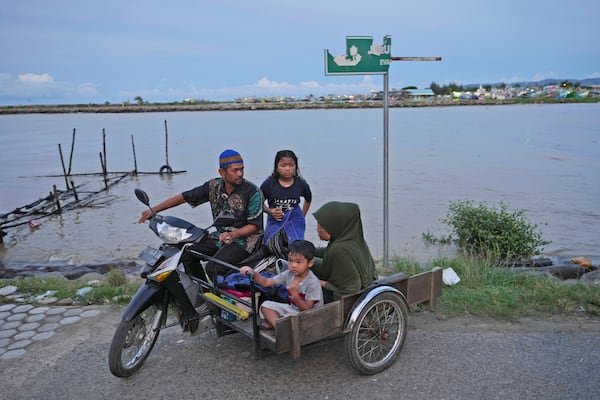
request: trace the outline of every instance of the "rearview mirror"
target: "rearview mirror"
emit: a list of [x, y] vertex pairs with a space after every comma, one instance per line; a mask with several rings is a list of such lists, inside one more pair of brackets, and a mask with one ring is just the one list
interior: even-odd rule
[[141, 201], [144, 204], [149, 207], [149, 198], [146, 192], [140, 189], [137, 189], [137, 187], [134, 191], [136, 196], [140, 202]]

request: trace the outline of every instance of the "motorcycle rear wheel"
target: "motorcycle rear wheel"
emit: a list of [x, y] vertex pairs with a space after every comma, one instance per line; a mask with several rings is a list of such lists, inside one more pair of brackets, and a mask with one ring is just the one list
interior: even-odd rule
[[163, 308], [155, 304], [151, 304], [129, 321], [121, 321], [118, 326], [112, 340], [109, 352], [109, 369], [114, 376], [126, 378], [134, 374], [142, 365], [152, 350], [160, 332], [159, 328], [166, 322], [166, 313]]

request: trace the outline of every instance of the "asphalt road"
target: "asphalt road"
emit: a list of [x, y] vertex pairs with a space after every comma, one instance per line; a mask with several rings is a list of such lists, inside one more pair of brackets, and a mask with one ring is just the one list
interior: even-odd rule
[[35, 344], [22, 358], [0, 361], [0, 399], [197, 399], [428, 399], [600, 399], [600, 348], [598, 344], [600, 321], [566, 320], [523, 321], [516, 323], [461, 318], [439, 321], [435, 314], [423, 312], [411, 314], [407, 339], [399, 359], [391, 368], [375, 376], [359, 376], [346, 361], [343, 338], [325, 341], [303, 348], [301, 357], [295, 360], [287, 355], [266, 355], [262, 360], [254, 360], [252, 342], [239, 334], [218, 338], [212, 332], [191, 336], [176, 327], [162, 331], [155, 348], [140, 371], [129, 379], [116, 378], [108, 371], [107, 358], [111, 338], [120, 316], [119, 310], [106, 306], [98, 316], [62, 329], [50, 340]]

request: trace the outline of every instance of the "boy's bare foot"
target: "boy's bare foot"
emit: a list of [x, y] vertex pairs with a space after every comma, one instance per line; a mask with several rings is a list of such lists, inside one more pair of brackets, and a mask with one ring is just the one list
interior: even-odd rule
[[266, 330], [270, 330], [274, 329], [272, 325], [267, 322], [262, 322], [260, 326], [262, 330], [263, 329]]

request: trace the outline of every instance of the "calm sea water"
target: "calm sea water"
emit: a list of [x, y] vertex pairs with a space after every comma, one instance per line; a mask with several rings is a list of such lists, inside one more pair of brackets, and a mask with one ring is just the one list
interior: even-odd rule
[[[39, 228], [22, 227], [8, 229], [0, 255], [4, 262], [66, 260], [76, 263], [135, 258], [144, 245], [159, 243], [146, 226], [134, 224], [144, 207], [133, 197], [133, 188], [145, 188], [154, 204], [173, 194], [195, 186], [217, 175], [217, 156], [225, 147], [240, 150], [246, 162], [246, 178], [258, 184], [272, 172], [275, 151], [285, 148], [293, 149], [299, 157], [300, 171], [313, 190], [312, 211], [330, 200], [353, 201], [361, 206], [366, 237], [375, 256], [383, 256], [383, 111], [371, 110], [319, 110], [106, 114], [0, 115], [0, 189], [0, 213], [6, 213], [47, 195], [54, 186], [65, 188], [64, 179], [45, 176], [62, 173], [58, 147], [60, 143], [68, 166], [73, 128], [76, 132], [72, 173], [99, 172], [103, 128], [106, 134], [107, 166], [109, 171], [133, 170], [132, 134], [139, 171], [157, 172], [166, 161], [165, 124], [167, 120], [169, 165], [188, 172], [171, 176], [143, 175], [125, 180], [96, 199], [92, 206], [42, 220]], [[425, 247], [421, 237], [427, 230], [437, 235], [449, 233], [439, 219], [445, 217], [451, 201], [466, 199], [523, 210], [529, 221], [539, 225], [545, 239], [553, 241], [544, 250], [545, 255], [557, 257], [585, 256], [600, 260], [600, 104], [477, 106], [389, 109], [389, 254], [426, 261], [441, 254], [439, 249]], [[209, 223], [208, 205], [193, 209], [184, 205], [168, 212], [203, 226]], [[94, 191], [102, 188], [101, 179], [74, 176], [74, 182]], [[314, 217], [307, 217], [307, 238], [319, 244]]]

